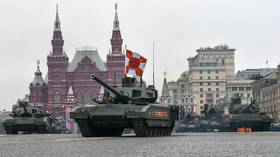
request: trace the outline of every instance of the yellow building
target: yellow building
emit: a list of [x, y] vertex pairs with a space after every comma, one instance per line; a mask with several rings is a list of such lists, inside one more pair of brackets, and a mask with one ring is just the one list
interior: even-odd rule
[[189, 78], [191, 90], [191, 94], [194, 98], [194, 102], [197, 106], [197, 113], [200, 113], [203, 108], [204, 104], [213, 105], [217, 105], [218, 101], [221, 96], [225, 95], [226, 89], [226, 84], [228, 80], [233, 80], [235, 75], [234, 62], [234, 55], [235, 49], [230, 48], [226, 45], [220, 45], [213, 48], [208, 47], [204, 48], [197, 49], [197, 55], [193, 57], [188, 58], [189, 68]]

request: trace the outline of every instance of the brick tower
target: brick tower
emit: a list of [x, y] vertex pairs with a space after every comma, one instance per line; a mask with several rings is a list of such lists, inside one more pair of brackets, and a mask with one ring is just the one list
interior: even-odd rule
[[46, 108], [47, 103], [48, 99], [47, 90], [48, 92], [48, 87], [44, 80], [43, 80], [42, 76], [42, 72], [40, 71], [39, 64], [39, 59], [37, 62], [37, 69], [35, 73], [35, 76], [33, 80], [30, 84], [29, 87], [30, 91], [29, 104], [31, 106], [35, 106], [45, 110]]
[[66, 73], [69, 59], [65, 52], [63, 50], [64, 41], [63, 39], [61, 30], [59, 17], [58, 13], [58, 9], [57, 7], [56, 14], [56, 18], [54, 24], [53, 38], [51, 42], [52, 46], [52, 50], [50, 54], [50, 55], [47, 56], [48, 76], [48, 103], [47, 110], [60, 120], [64, 119], [65, 114], [64, 109], [64, 104], [61, 102], [65, 102], [67, 95], [67, 82]]
[[110, 50], [108, 55], [107, 56], [107, 73], [108, 83], [112, 85], [120, 86], [122, 81], [121, 80], [124, 75], [125, 61], [125, 56], [122, 51], [122, 46], [123, 40], [121, 36], [120, 28], [117, 11], [117, 4], [115, 4], [115, 15], [113, 24], [113, 28], [111, 42], [111, 50]]

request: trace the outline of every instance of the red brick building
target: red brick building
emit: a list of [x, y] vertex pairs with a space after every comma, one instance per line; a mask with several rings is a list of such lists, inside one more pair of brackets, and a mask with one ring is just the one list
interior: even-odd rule
[[107, 62], [102, 61], [96, 49], [94, 48], [78, 48], [72, 61], [70, 62], [66, 52], [63, 50], [64, 41], [60, 24], [59, 15], [57, 10], [54, 25], [53, 37], [51, 41], [52, 49], [51, 53], [47, 57], [48, 74], [44, 80], [38, 65], [34, 80], [30, 85], [30, 105], [35, 105], [40, 106], [50, 112], [62, 122], [62, 126], [66, 126], [66, 117], [65, 111], [77, 105], [81, 105], [92, 101], [92, 99], [98, 96], [101, 86], [90, 79], [91, 74], [94, 74], [103, 80], [107, 81], [109, 84], [119, 86], [121, 83], [121, 79], [124, 75], [125, 60], [125, 56], [122, 50], [122, 46], [123, 40], [121, 35], [117, 11], [115, 9], [115, 15], [113, 24], [113, 28], [111, 40], [111, 49], [107, 55]]

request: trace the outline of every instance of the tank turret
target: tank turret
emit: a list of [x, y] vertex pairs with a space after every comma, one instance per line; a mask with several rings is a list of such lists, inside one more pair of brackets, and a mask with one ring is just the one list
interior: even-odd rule
[[103, 101], [99, 103], [103, 103], [110, 102], [110, 98], [112, 103], [116, 104], [120, 103], [125, 104], [130, 103], [139, 104], [137, 105], [143, 104], [154, 103], [156, 100], [158, 96], [157, 90], [153, 86], [143, 87], [137, 87], [135, 78], [125, 77], [123, 78], [122, 83], [122, 87], [118, 88], [113, 87], [109, 85], [105, 82], [100, 79], [93, 74], [92, 75], [92, 79], [99, 83], [101, 85], [115, 95], [114, 97], [111, 97], [110, 93], [106, 92], [104, 92]]
[[[129, 96], [128, 95], [124, 95], [124, 93], [122, 93], [113, 87], [112, 87], [103, 81], [101, 80], [93, 74], [92, 73], [91, 78], [101, 85], [106, 89], [113, 93], [116, 96], [113, 99], [113, 103], [127, 103], [131, 100]], [[103, 99], [111, 99], [108, 97], [111, 97], [109, 93], [106, 90], [104, 93]]]

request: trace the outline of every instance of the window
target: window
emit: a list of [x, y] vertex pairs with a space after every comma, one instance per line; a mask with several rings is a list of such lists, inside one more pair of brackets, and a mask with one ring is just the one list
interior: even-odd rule
[[219, 82], [216, 82], [217, 87], [219, 84]]
[[216, 74], [220, 73], [219, 72], [219, 70], [216, 70]]
[[246, 91], [251, 91], [252, 90], [251, 87], [246, 87]]
[[251, 96], [250, 93], [247, 93], [247, 97], [250, 97]]
[[[203, 104], [203, 100], [200, 100], [200, 104]], [[201, 107], [203, 108], [202, 105]]]
[[200, 82], [200, 86], [203, 86], [203, 84], [204, 83]]
[[222, 64], [225, 64], [225, 59], [222, 59]]
[[211, 88], [208, 88], [209, 93], [211, 90]]
[[212, 71], [208, 70], [208, 74], [212, 73], [210, 72]]
[[60, 102], [60, 95], [59, 91], [55, 91], [54, 94], [54, 102], [56, 103]]
[[208, 80], [212, 79], [210, 78], [212, 77], [208, 76]]
[[204, 71], [200, 70], [200, 74], [204, 73], [202, 72]]
[[213, 67], [217, 67], [217, 63], [213, 63]]
[[216, 80], [220, 79], [219, 78], [219, 76], [216, 76]]
[[203, 92], [203, 88], [200, 88], [200, 92]]
[[182, 98], [182, 102], [185, 102], [184, 98]]
[[243, 97], [245, 95], [242, 93], [240, 93], [240, 97]]
[[184, 84], [181, 84], [181, 88], [184, 88]]
[[203, 94], [200, 94], [200, 97], [203, 98]]
[[232, 91], [237, 91], [237, 87], [232, 87]]
[[217, 99], [219, 96], [219, 94], [216, 94]]
[[244, 87], [239, 87], [239, 91], [244, 91]]
[[199, 63], [199, 67], [204, 67], [204, 63]]
[[211, 82], [208, 82], [208, 86], [211, 86]]
[[200, 76], [200, 80], [204, 79], [202, 78], [204, 77]]
[[219, 88], [216, 88], [216, 91], [219, 91]]
[[212, 63], [205, 63], [205, 67], [211, 67], [212, 65]]

